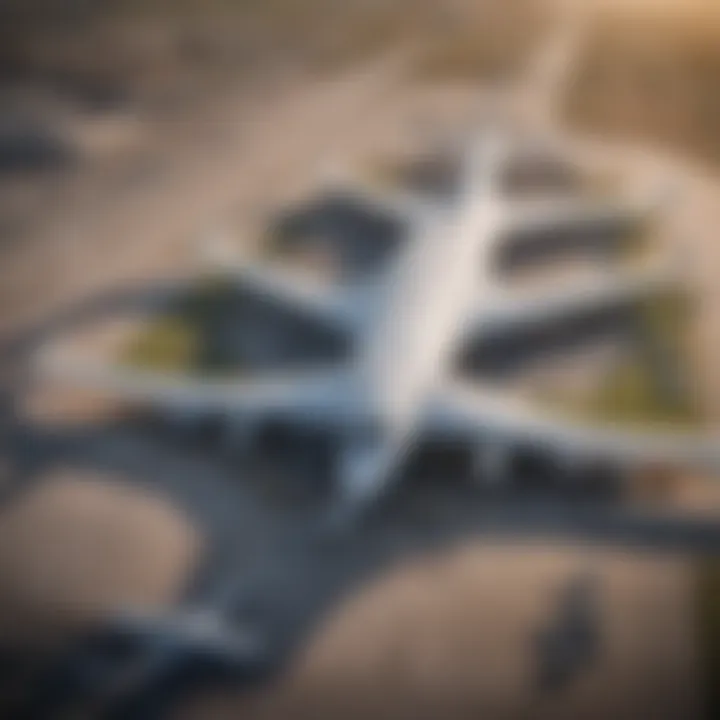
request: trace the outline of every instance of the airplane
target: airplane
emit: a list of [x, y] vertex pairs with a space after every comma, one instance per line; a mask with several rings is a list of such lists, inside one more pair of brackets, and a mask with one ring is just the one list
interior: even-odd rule
[[230, 438], [244, 448], [266, 421], [280, 420], [300, 428], [316, 428], [337, 438], [336, 477], [338, 497], [332, 512], [343, 519], [361, 513], [388, 488], [415, 445], [425, 439], [441, 439], [473, 446], [481, 478], [502, 482], [514, 446], [540, 449], [561, 458], [603, 460], [624, 465], [656, 463], [717, 469], [718, 445], [716, 438], [695, 433], [626, 430], [560, 418], [489, 386], [457, 378], [452, 362], [462, 344], [485, 333], [522, 332], [546, 321], [636, 302], [673, 284], [672, 273], [656, 267], [599, 276], [567, 288], [516, 292], [504, 287], [499, 277], [496, 257], [508, 235], [519, 228], [540, 230], [565, 225], [584, 227], [631, 212], [602, 201], [593, 207], [562, 200], [526, 203], [503, 196], [500, 179], [511, 149], [506, 137], [490, 132], [472, 144], [463, 163], [460, 190], [453, 202], [406, 209], [409, 230], [391, 261], [376, 274], [330, 288], [267, 267], [238, 263], [218, 245], [212, 251], [225, 274], [248, 294], [271, 299], [294, 315], [338, 328], [353, 338], [350, 357], [343, 362], [288, 371], [260, 373], [249, 378], [192, 378], [94, 362], [62, 349], [47, 348], [37, 356], [37, 368], [53, 379], [180, 412], [216, 412], [225, 417]]

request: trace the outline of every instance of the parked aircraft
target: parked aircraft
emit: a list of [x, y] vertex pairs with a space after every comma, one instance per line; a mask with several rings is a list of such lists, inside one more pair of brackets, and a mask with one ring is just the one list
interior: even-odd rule
[[474, 446], [483, 478], [501, 480], [507, 458], [515, 445], [540, 449], [564, 458], [602, 459], [623, 464], [658, 462], [713, 466], [719, 458], [716, 439], [687, 434], [634, 431], [591, 426], [560, 419], [487, 386], [471, 383], [457, 376], [452, 361], [464, 343], [485, 333], [521, 333], [545, 322], [579, 315], [599, 308], [624, 306], [668, 286], [673, 276], [662, 268], [597, 275], [597, 279], [550, 291], [510, 291], [501, 281], [497, 259], [506, 240], [519, 230], [530, 235], [564, 227], [587, 229], [614, 218], [641, 217], [648, 208], [558, 200], [526, 202], [504, 196], [500, 178], [511, 149], [501, 134], [489, 134], [472, 144], [463, 165], [461, 188], [454, 200], [429, 206], [403, 202], [393, 211], [405, 213], [409, 230], [387, 262], [374, 273], [333, 288], [266, 267], [234, 262], [221, 246], [209, 247], [213, 258], [244, 292], [271, 300], [295, 315], [341, 329], [354, 339], [348, 361], [289, 372], [270, 372], [243, 379], [193, 378], [94, 363], [58, 352], [44, 352], [39, 359], [44, 371], [69, 383], [184, 412], [218, 412], [225, 417], [238, 444], [248, 443], [264, 422], [276, 420], [329, 433], [337, 439], [338, 507], [342, 513], [359, 511], [385, 490], [415, 444], [427, 438], [440, 438]]

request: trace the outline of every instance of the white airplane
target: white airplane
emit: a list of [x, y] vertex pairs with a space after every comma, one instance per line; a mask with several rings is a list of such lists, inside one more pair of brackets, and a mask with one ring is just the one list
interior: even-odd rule
[[672, 275], [657, 268], [602, 276], [566, 289], [520, 293], [507, 291], [499, 280], [494, 261], [505, 237], [514, 229], [552, 227], [565, 222], [591, 224], [620, 211], [602, 203], [593, 209], [561, 201], [525, 204], [502, 196], [499, 180], [509, 149], [500, 137], [477, 142], [468, 154], [461, 194], [453, 204], [414, 214], [414, 225], [390, 266], [376, 278], [338, 289], [327, 289], [266, 268], [232, 264], [230, 257], [217, 258], [245, 291], [270, 298], [297, 314], [347, 331], [354, 339], [350, 360], [339, 364], [288, 372], [259, 374], [247, 379], [194, 379], [90, 362], [50, 347], [37, 358], [43, 371], [58, 380], [183, 412], [218, 412], [227, 418], [235, 443], [245, 444], [265, 421], [275, 419], [332, 433], [338, 438], [337, 480], [342, 511], [359, 511], [386, 489], [415, 443], [427, 437], [470, 443], [475, 448], [484, 479], [501, 478], [509, 448], [518, 445], [554, 452], [560, 458], [604, 460], [625, 464], [648, 462], [715, 467], [720, 449], [716, 438], [687, 433], [625, 431], [618, 428], [585, 426], [574, 420], [563, 420], [484, 385], [462, 381], [452, 367], [461, 344], [486, 332], [520, 332], [544, 322], [639, 300], [671, 284]]

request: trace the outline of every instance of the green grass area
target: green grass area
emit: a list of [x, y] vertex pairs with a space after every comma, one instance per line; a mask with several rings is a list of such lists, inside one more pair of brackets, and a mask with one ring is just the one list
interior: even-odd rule
[[242, 364], [217, 338], [239, 300], [237, 293], [228, 283], [218, 279], [212, 279], [199, 284], [173, 306], [148, 322], [130, 342], [121, 355], [121, 363], [143, 370], [209, 375], [235, 373], [243, 369]]
[[680, 293], [671, 293], [646, 301], [637, 308], [638, 332], [637, 344], [628, 360], [620, 364], [603, 379], [589, 405], [590, 413], [602, 420], [623, 423], [657, 424], [675, 426], [698, 426], [703, 420], [697, 398], [691, 393], [693, 366], [689, 327], [692, 315], [692, 306], [688, 297]]
[[593, 422], [631, 427], [648, 426], [682, 430], [701, 426], [704, 420], [698, 401], [691, 390], [693, 366], [689, 328], [692, 312], [692, 305], [687, 296], [679, 292], [657, 296], [636, 307], [637, 330], [633, 345], [628, 352], [609, 369], [588, 392], [580, 397], [541, 392], [537, 397], [540, 402], [561, 412]]
[[123, 362], [137, 368], [158, 371], [187, 372], [194, 369], [199, 343], [198, 331], [192, 322], [178, 314], [154, 320], [135, 337], [123, 354]]
[[694, 403], [687, 395], [669, 396], [659, 388], [656, 379], [640, 357], [621, 363], [604, 377], [595, 395], [590, 398], [587, 409], [593, 419], [611, 423], [619, 423], [625, 425], [660, 425], [679, 429], [696, 426], [701, 423], [701, 418]]

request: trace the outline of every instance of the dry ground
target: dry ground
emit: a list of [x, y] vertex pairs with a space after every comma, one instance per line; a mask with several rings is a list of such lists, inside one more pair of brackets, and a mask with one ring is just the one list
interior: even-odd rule
[[[696, 681], [697, 660], [690, 620], [693, 616], [688, 567], [682, 561], [566, 547], [499, 546], [470, 546], [410, 565], [371, 586], [331, 616], [287, 678], [271, 692], [250, 696], [200, 701], [180, 717], [319, 718], [602, 718], [698, 718], [701, 700]], [[586, 571], [597, 575], [602, 649], [596, 662], [566, 691], [543, 693], [536, 686], [538, 668], [533, 639], [554, 620], [559, 596], [569, 581]]]

